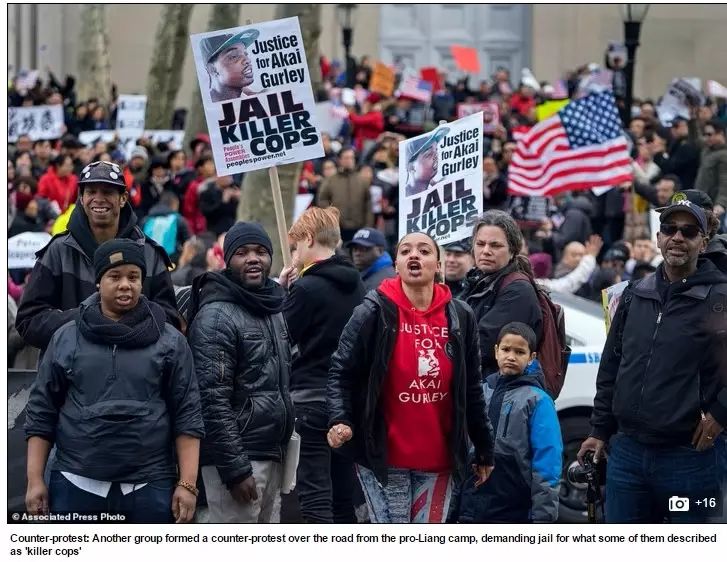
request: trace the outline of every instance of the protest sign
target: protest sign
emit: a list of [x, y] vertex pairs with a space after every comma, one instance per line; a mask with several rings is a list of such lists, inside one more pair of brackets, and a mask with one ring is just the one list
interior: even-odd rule
[[36, 259], [36, 252], [45, 247], [51, 238], [51, 235], [45, 232], [24, 232], [8, 239], [8, 269], [33, 269]]
[[628, 61], [628, 56], [626, 47], [624, 43], [619, 41], [609, 41], [608, 47], [606, 52], [609, 68], [624, 68]]
[[701, 106], [704, 102], [704, 97], [701, 91], [701, 80], [698, 78], [674, 78], [669, 87], [657, 107], [659, 118], [663, 125], [670, 126], [673, 119], [679, 116], [689, 120], [690, 114], [689, 106]]
[[716, 81], [712, 80], [707, 80], [707, 94], [715, 97], [720, 98], [727, 99], [727, 88], [720, 83]]
[[333, 138], [337, 137], [348, 114], [345, 108], [337, 107], [330, 101], [322, 102], [316, 104], [316, 114], [320, 132], [326, 133]]
[[144, 130], [145, 120], [145, 113], [147, 100], [147, 96], [143, 95], [119, 95], [118, 102], [116, 129], [122, 137], [133, 137], [138, 138], [142, 136]]
[[456, 45], [452, 45], [450, 48], [451, 53], [456, 64], [459, 69], [465, 72], [478, 74], [480, 71], [480, 66], [477, 49], [472, 47], [467, 47]]
[[598, 68], [592, 71], [580, 81], [575, 96], [576, 99], [580, 99], [594, 93], [601, 93], [607, 91], [611, 91], [613, 88], [613, 71]]
[[37, 82], [40, 77], [40, 72], [37, 70], [22, 71], [15, 79], [15, 86], [18, 91], [25, 92], [34, 88]]
[[62, 105], [47, 105], [43, 106], [21, 107], [8, 107], [8, 142], [16, 142], [18, 137], [22, 135], [29, 135], [31, 140], [56, 139], [61, 137], [64, 133], [64, 118]]
[[435, 67], [424, 67], [420, 69], [420, 75], [422, 80], [429, 82], [432, 86], [433, 92], [438, 92], [445, 88], [440, 77], [439, 70]]
[[629, 283], [629, 281], [623, 281], [619, 283], [602, 290], [602, 305], [604, 312], [606, 327], [606, 332], [608, 332], [620, 302], [622, 294]]
[[317, 123], [316, 111], [298, 18], [294, 17], [256, 24], [192, 35], [191, 40], [215, 164], [220, 175], [228, 175], [321, 157], [324, 153]]
[[461, 103], [457, 105], [457, 118], [460, 119], [481, 112], [483, 113], [483, 129], [484, 133], [493, 133], [500, 123], [499, 110], [499, 105], [495, 102], [483, 102], [479, 103]]
[[399, 167], [399, 236], [414, 232], [426, 232], [441, 245], [461, 240], [470, 237], [473, 222], [483, 209], [482, 186], [483, 182], [482, 157], [483, 115], [478, 113], [439, 127], [432, 132], [400, 142]]
[[538, 122], [543, 121], [552, 116], [568, 104], [570, 100], [566, 99], [560, 99], [556, 100], [550, 100], [536, 106], [536, 119]]
[[84, 131], [79, 133], [78, 138], [80, 142], [87, 146], [92, 146], [95, 142], [102, 141], [108, 143], [112, 142], [116, 136], [116, 131], [110, 130], [95, 130], [91, 131]]
[[395, 72], [382, 62], [376, 62], [373, 70], [369, 84], [369, 90], [380, 94], [386, 97], [392, 97], [395, 87]]
[[350, 88], [343, 88], [341, 92], [341, 100], [344, 106], [355, 106], [357, 101], [356, 94], [354, 90]]
[[142, 135], [147, 138], [150, 138], [153, 144], [166, 143], [171, 146], [169, 148], [176, 150], [183, 149], [184, 144], [184, 131], [178, 130], [145, 130]]

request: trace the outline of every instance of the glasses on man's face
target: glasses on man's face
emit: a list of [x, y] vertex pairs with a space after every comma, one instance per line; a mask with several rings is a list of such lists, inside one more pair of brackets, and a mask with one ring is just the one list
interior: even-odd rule
[[665, 235], [670, 237], [676, 235], [677, 232], [681, 232], [684, 238], [693, 239], [701, 235], [702, 233], [699, 226], [690, 224], [680, 226], [672, 223], [662, 223], [660, 226], [660, 232]]

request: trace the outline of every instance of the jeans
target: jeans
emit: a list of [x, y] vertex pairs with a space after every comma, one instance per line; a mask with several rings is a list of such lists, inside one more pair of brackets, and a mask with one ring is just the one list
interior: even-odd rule
[[172, 512], [172, 498], [175, 487], [175, 482], [173, 478], [151, 481], [144, 486], [126, 495], [122, 494], [120, 485], [116, 482], [112, 486], [106, 498], [85, 491], [71, 483], [58, 471], [52, 471], [50, 476], [49, 495], [50, 511], [56, 512], [97, 513], [103, 512], [125, 514], [127, 523], [174, 523]]
[[[717, 462], [717, 451], [713, 448], [700, 452], [689, 446], [655, 447], [642, 444], [628, 436], [620, 433], [613, 437], [607, 465], [605, 516], [607, 523], [660, 523], [666, 520], [675, 523], [693, 523], [706, 522], [711, 514], [694, 503], [701, 498], [718, 497], [720, 485]], [[670, 511], [670, 499], [674, 496], [689, 498], [690, 511]]]
[[451, 473], [432, 473], [403, 469], [389, 468], [387, 485], [383, 486], [372, 471], [362, 466], [357, 466], [357, 471], [363, 490], [372, 523], [442, 523], [446, 521], [452, 500], [453, 480]]
[[283, 471], [281, 463], [272, 461], [256, 461], [251, 461], [257, 494], [257, 499], [247, 503], [238, 503], [233, 497], [226, 486], [222, 481], [215, 466], [203, 466], [201, 472], [207, 493], [208, 519], [209, 523], [270, 523], [276, 515], [276, 500], [280, 492]]
[[355, 474], [352, 461], [331, 449], [327, 441], [328, 419], [325, 403], [295, 403], [296, 419], [296, 430], [301, 438], [301, 445], [296, 487], [302, 518], [309, 523], [356, 523], [356, 518], [353, 503], [353, 496], [355, 485]]

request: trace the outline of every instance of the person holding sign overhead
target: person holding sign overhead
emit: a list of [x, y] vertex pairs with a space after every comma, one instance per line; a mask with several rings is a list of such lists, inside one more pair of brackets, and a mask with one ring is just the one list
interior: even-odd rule
[[213, 102], [219, 102], [239, 98], [244, 94], [251, 95], [255, 93], [247, 89], [255, 80], [252, 61], [247, 49], [259, 37], [259, 31], [255, 29], [250, 29], [234, 34], [226, 34], [205, 38], [201, 41], [200, 46], [202, 54], [206, 63], [206, 69], [210, 79], [209, 88], [210, 96]]
[[425, 191], [435, 183], [434, 179], [438, 172], [438, 161], [437, 145], [449, 132], [449, 128], [444, 127], [438, 129], [429, 136], [413, 140], [407, 146], [407, 172], [406, 195], [411, 196]]

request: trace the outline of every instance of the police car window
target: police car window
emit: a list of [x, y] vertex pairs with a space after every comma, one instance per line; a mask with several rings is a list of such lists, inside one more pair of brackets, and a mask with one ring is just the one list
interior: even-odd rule
[[585, 342], [569, 334], [566, 334], [566, 344], [572, 348], [575, 347], [580, 347], [587, 346]]

